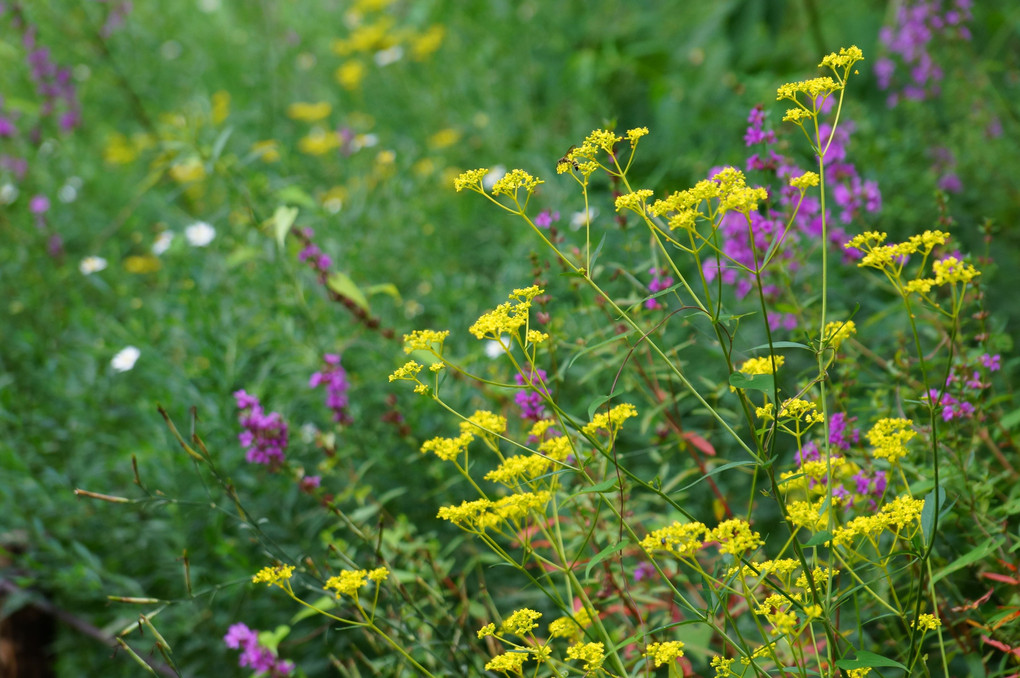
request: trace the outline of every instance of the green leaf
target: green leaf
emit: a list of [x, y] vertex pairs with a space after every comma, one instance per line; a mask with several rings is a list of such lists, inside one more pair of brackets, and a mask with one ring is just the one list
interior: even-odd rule
[[931, 543], [932, 535], [935, 523], [936, 511], [940, 509], [945, 500], [945, 494], [940, 488], [936, 487], [925, 497], [920, 520], [923, 536], [924, 534], [925, 544]]
[[302, 608], [291, 618], [291, 624], [296, 624], [301, 620], [312, 617], [319, 614], [318, 610], [327, 611], [336, 607], [338, 601], [335, 596], [329, 595], [324, 595], [311, 602], [312, 606], [318, 609]]
[[601, 406], [611, 399], [612, 396], [599, 396], [589, 405], [587, 413], [589, 422], [593, 420], [596, 412]]
[[884, 667], [894, 667], [906, 671], [907, 667], [900, 663], [877, 654], [863, 650], [858, 650], [856, 659], [851, 660], [847, 659], [841, 659], [836, 662], [836, 666], [841, 669], [849, 669]]
[[578, 491], [574, 496], [587, 493], [605, 493], [616, 489], [617, 485], [617, 480], [614, 476], [613, 478], [608, 478], [590, 487]]
[[833, 536], [831, 532], [827, 531], [822, 531], [814, 534], [809, 540], [802, 545], [805, 547], [810, 547], [819, 546], [831, 541]]
[[346, 274], [339, 272], [333, 272], [328, 278], [327, 285], [330, 289], [338, 294], [350, 299], [367, 313], [370, 311], [368, 302], [364, 294], [350, 278]]
[[749, 389], [763, 391], [770, 393], [775, 390], [774, 375], [766, 374], [747, 375], [740, 372], [733, 372], [729, 378], [729, 384], [734, 387], [740, 389]]
[[284, 203], [300, 205], [312, 209], [318, 208], [318, 204], [311, 196], [298, 186], [294, 185], [290, 185], [281, 189], [276, 195], [277, 199]]
[[997, 550], [1005, 541], [1003, 538], [990, 538], [988, 539], [954, 561], [950, 563], [933, 575], [931, 579], [931, 584], [934, 584], [946, 576], [977, 561], [981, 560], [991, 553]]
[[[772, 343], [771, 348], [777, 349], [782, 348], [791, 348], [802, 349], [810, 351], [812, 350], [810, 346], [798, 342], [782, 341]], [[764, 344], [750, 348], [749, 352], [770, 348], [769, 344]]]
[[[595, 269], [594, 268], [599, 255], [606, 241], [607, 234], [605, 232], [596, 247], [591, 256], [591, 268]], [[588, 274], [591, 275], [591, 271], [589, 269]]]
[[620, 542], [615, 545], [607, 548], [601, 551], [589, 560], [588, 564], [585, 570], [585, 580], [589, 577], [591, 569], [600, 562], [621, 550], [627, 546], [626, 542]]
[[751, 461], [739, 461], [728, 463], [713, 469], [693, 482], [675, 491], [678, 493], [684, 492], [710, 477], [729, 469], [737, 467], [748, 466], [753, 466], [757, 462]]
[[281, 248], [285, 246], [285, 240], [299, 213], [298, 208], [279, 205], [270, 220], [270, 224], [275, 238]]
[[214, 143], [210, 154], [213, 162], [217, 161], [219, 159], [226, 144], [233, 132], [233, 127], [231, 126], [226, 128], [219, 134]]
[[395, 284], [389, 283], [383, 283], [366, 287], [364, 291], [367, 296], [372, 296], [376, 294], [385, 294], [390, 296], [399, 303], [401, 301], [401, 297]]
[[233, 269], [249, 261], [260, 257], [262, 252], [256, 248], [245, 246], [241, 246], [232, 251], [225, 259], [225, 264], [228, 269]]

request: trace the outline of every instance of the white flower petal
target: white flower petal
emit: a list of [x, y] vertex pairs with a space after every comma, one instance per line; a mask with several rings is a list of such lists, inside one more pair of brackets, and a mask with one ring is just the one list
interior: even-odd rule
[[104, 258], [96, 256], [90, 256], [85, 258], [80, 262], [79, 267], [80, 272], [85, 275], [89, 275], [104, 270], [107, 266], [107, 262]]
[[131, 370], [140, 356], [140, 350], [134, 346], [127, 346], [116, 354], [111, 361], [111, 365], [116, 372], [123, 372]]
[[194, 247], [206, 247], [215, 237], [215, 229], [209, 224], [203, 221], [199, 221], [185, 228], [184, 234], [190, 245]]

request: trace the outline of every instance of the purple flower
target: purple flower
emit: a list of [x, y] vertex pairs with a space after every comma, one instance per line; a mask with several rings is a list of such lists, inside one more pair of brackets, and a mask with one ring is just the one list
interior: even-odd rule
[[[649, 291], [656, 293], [661, 291], [667, 289], [674, 284], [673, 278], [669, 276], [666, 269], [659, 269], [653, 268], [648, 271], [653, 277], [648, 286]], [[644, 303], [645, 308], [650, 309], [656, 309], [664, 307], [656, 298], [649, 298]]]
[[639, 582], [645, 579], [654, 577], [657, 573], [653, 565], [647, 561], [643, 561], [636, 566], [633, 573], [633, 578], [635, 582]]
[[552, 212], [549, 210], [543, 210], [534, 218], [534, 224], [538, 227], [543, 228], [547, 228], [560, 219], [560, 214], [558, 211]]
[[285, 449], [288, 443], [288, 427], [278, 412], [266, 414], [260, 404], [258, 398], [247, 393], [242, 389], [233, 394], [240, 410], [239, 421], [244, 429], [238, 436], [239, 441], [246, 450], [246, 458], [248, 462], [269, 466], [271, 471], [277, 470], [285, 460]]
[[310, 494], [321, 485], [321, 476], [303, 476], [299, 482], [299, 489], [303, 492]]
[[289, 661], [280, 661], [271, 649], [260, 644], [258, 638], [258, 632], [251, 629], [241, 622], [231, 626], [223, 639], [228, 648], [242, 650], [237, 663], [242, 667], [248, 667], [261, 674], [266, 674], [271, 678], [288, 675], [294, 670], [294, 664]]
[[45, 196], [40, 194], [32, 197], [29, 204], [29, 208], [32, 213], [38, 215], [46, 213], [50, 208], [50, 200]]
[[333, 411], [333, 421], [345, 425], [353, 423], [353, 419], [348, 411], [349, 403], [348, 391], [350, 387], [346, 372], [340, 363], [340, 356], [336, 354], [326, 354], [323, 358], [324, 367], [319, 371], [313, 374], [309, 381], [309, 387], [314, 389], [321, 385], [325, 385], [327, 393], [326, 398], [326, 406]]
[[[528, 391], [524, 390], [518, 391], [514, 400], [521, 410], [522, 419], [537, 421], [545, 417], [544, 396], [549, 398], [549, 390], [544, 386], [548, 374], [543, 370], [534, 368], [528, 381], [536, 385], [535, 390]], [[525, 386], [526, 380], [521, 374], [517, 374], [514, 379], [519, 386]]]
[[1001, 369], [1001, 358], [1000, 354], [991, 355], [986, 353], [980, 357], [982, 365], [991, 372], [995, 372]]
[[848, 436], [848, 426], [856, 421], [856, 417], [848, 418], [846, 414], [841, 412], [837, 412], [830, 417], [829, 424], [829, 443], [842, 450], [846, 451], [850, 449], [852, 444], [857, 444], [859, 441], [860, 431], [856, 428], [851, 429]]

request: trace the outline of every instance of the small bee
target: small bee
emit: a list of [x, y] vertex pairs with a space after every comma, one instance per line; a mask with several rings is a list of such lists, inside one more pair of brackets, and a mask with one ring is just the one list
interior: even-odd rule
[[569, 157], [576, 147], [575, 145], [571, 145], [559, 160], [557, 160], [556, 165], [557, 169], [560, 165], [567, 164], [571, 164], [574, 170], [578, 170], [579, 164], [577, 160]]

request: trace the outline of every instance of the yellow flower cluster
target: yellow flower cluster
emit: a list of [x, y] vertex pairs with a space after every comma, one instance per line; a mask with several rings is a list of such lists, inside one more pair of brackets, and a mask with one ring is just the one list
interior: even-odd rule
[[637, 416], [637, 409], [631, 404], [627, 403], [623, 403], [612, 408], [606, 412], [596, 414], [591, 422], [585, 425], [582, 429], [583, 433], [589, 436], [594, 436], [601, 431], [607, 433], [610, 438], [615, 438], [625, 420]]
[[527, 608], [523, 608], [513, 612], [502, 624], [500, 628], [500, 634], [512, 634], [523, 638], [538, 626], [537, 620], [541, 618], [541, 613], [535, 611]]
[[283, 565], [279, 566], [267, 566], [254, 575], [252, 579], [252, 583], [265, 583], [270, 586], [277, 585], [284, 589], [283, 583], [288, 582], [293, 575], [294, 567], [289, 565]]
[[493, 196], [504, 195], [510, 197], [514, 197], [519, 189], [523, 188], [528, 194], [532, 193], [537, 186], [544, 182], [534, 177], [524, 170], [518, 169], [512, 169], [494, 183], [491, 191]]
[[440, 507], [437, 517], [449, 521], [467, 531], [478, 532], [497, 527], [504, 521], [521, 522], [531, 511], [542, 512], [551, 498], [551, 493], [546, 491], [511, 494], [495, 502], [485, 499], [462, 502], [459, 506]]
[[342, 595], [355, 596], [357, 592], [367, 581], [367, 571], [363, 570], [344, 570], [338, 575], [329, 578], [324, 587], [325, 590], [335, 589], [337, 598]]
[[492, 338], [497, 339], [503, 334], [515, 334], [527, 324], [529, 311], [534, 298], [544, 291], [535, 285], [524, 289], [515, 289], [509, 296], [510, 301], [500, 304], [497, 308], [482, 315], [468, 330], [478, 339]]
[[735, 660], [731, 658], [729, 659], [719, 656], [714, 656], [711, 660], [710, 666], [716, 670], [715, 678], [728, 678], [731, 676], [735, 676], [730, 667]]
[[819, 67], [827, 67], [833, 70], [848, 69], [858, 62], [864, 59], [863, 52], [855, 45], [848, 48], [841, 48], [838, 53], [831, 53], [825, 57], [819, 65]]
[[747, 521], [735, 518], [724, 521], [710, 532], [705, 542], [712, 541], [718, 542], [720, 552], [739, 556], [748, 551], [753, 551], [764, 543], [759, 534], [751, 529]]
[[615, 209], [618, 212], [624, 209], [628, 209], [639, 214], [644, 214], [646, 201], [653, 195], [653, 191], [649, 189], [641, 189], [636, 191], [617, 197], [615, 201]]
[[444, 341], [451, 333], [447, 330], [443, 331], [425, 330], [416, 330], [411, 333], [403, 336], [404, 348], [404, 352], [409, 354], [417, 350], [422, 350], [432, 352], [437, 354], [441, 354]]
[[778, 594], [771, 594], [754, 610], [755, 614], [762, 616], [772, 625], [775, 632], [782, 635], [793, 633], [798, 627], [798, 617], [792, 609], [792, 602], [787, 598]]
[[[667, 217], [667, 222], [671, 230], [679, 228], [694, 230], [699, 219], [713, 219], [722, 215], [729, 211], [736, 211], [746, 215], [757, 209], [758, 203], [767, 199], [766, 189], [759, 187], [748, 187], [743, 172], [728, 166], [709, 179], [698, 182], [693, 188], [675, 193], [652, 204], [647, 210], [654, 216]], [[706, 213], [701, 211], [702, 203], [706, 203]], [[711, 204], [713, 200], [718, 202], [714, 210]]]
[[703, 547], [703, 539], [709, 532], [708, 528], [700, 522], [685, 523], [673, 522], [670, 526], [651, 531], [641, 542], [641, 547], [650, 554], [658, 550], [666, 551], [678, 558], [692, 557]]
[[841, 89], [840, 85], [830, 77], [825, 76], [782, 85], [777, 89], [777, 100], [787, 100], [798, 101], [798, 95], [804, 94], [807, 100], [813, 100], [821, 96], [825, 96]]
[[920, 270], [917, 277], [904, 283], [899, 280], [908, 255], [920, 253], [926, 260], [936, 246], [945, 244], [949, 238], [949, 233], [937, 231], [927, 231], [910, 237], [907, 241], [900, 243], [884, 244], [888, 234], [876, 232], [866, 232], [851, 239], [844, 247], [857, 249], [865, 254], [857, 266], [875, 268], [885, 273], [905, 293], [927, 294], [933, 286], [960, 283], [968, 283], [980, 274], [976, 268], [951, 256], [932, 263], [933, 277], [920, 277]]
[[469, 170], [462, 173], [454, 179], [454, 185], [457, 193], [466, 188], [478, 191], [483, 191], [482, 182], [483, 178], [490, 170], [486, 168], [478, 168], [480, 169]]
[[587, 610], [582, 608], [574, 613], [574, 617], [566, 616], [560, 617], [550, 623], [548, 629], [550, 637], [555, 638], [563, 638], [579, 640], [584, 629], [588, 628], [592, 622], [591, 616]]
[[544, 441], [539, 444], [539, 452], [556, 461], [565, 461], [569, 456], [575, 452], [575, 448], [570, 438], [566, 436], [557, 436]]
[[430, 452], [434, 453], [437, 457], [444, 461], [452, 461], [457, 459], [462, 453], [466, 453], [469, 445], [475, 438], [470, 432], [465, 432], [456, 438], [449, 438], [437, 437], [429, 440], [423, 443], [420, 450], [423, 454]]
[[[817, 173], [808, 171], [799, 176], [791, 178], [790, 185], [803, 191], [811, 187], [817, 186], [820, 181], [819, 175]], [[793, 109], [797, 111], [802, 109]]]
[[590, 642], [586, 643], [578, 643], [567, 648], [567, 658], [575, 660], [579, 660], [584, 662], [584, 670], [589, 673], [596, 671], [601, 667], [605, 659], [604, 643], [599, 642]]
[[886, 459], [891, 463], [895, 463], [907, 455], [906, 443], [918, 434], [910, 427], [914, 424], [910, 420], [899, 418], [882, 418], [868, 431], [867, 437], [871, 445], [875, 447], [874, 454], [876, 458]]
[[787, 510], [790, 521], [794, 526], [805, 528], [812, 531], [819, 531], [826, 528], [828, 521], [828, 511], [823, 511], [822, 507], [825, 502], [826, 498], [822, 497], [817, 502], [813, 503], [805, 501], [794, 501], [787, 504]]
[[941, 622], [934, 614], [926, 613], [920, 615], [917, 619], [912, 622], [911, 626], [914, 628], [920, 628], [924, 630], [935, 630], [941, 626]]
[[642, 655], [653, 659], [655, 667], [659, 667], [663, 665], [674, 661], [679, 658], [684, 656], [684, 643], [680, 641], [670, 641], [666, 642], [657, 642], [649, 644]]
[[626, 136], [633, 148], [641, 137], [649, 134], [649, 131], [647, 127], [642, 127], [638, 128], [634, 128], [627, 131]]
[[847, 339], [856, 333], [856, 324], [851, 320], [845, 321], [836, 321], [826, 324], [823, 333], [823, 343], [827, 344], [834, 350], [838, 350], [841, 344]]
[[417, 376], [420, 372], [423, 366], [413, 360], [406, 363], [401, 367], [394, 371], [389, 377], [389, 381], [392, 382], [396, 380], [406, 380], [417, 381]]
[[288, 117], [294, 120], [305, 122], [316, 122], [328, 117], [332, 110], [332, 106], [327, 102], [308, 103], [306, 102], [294, 102], [289, 105], [286, 112]]
[[523, 664], [528, 659], [529, 654], [525, 652], [512, 652], [504, 653], [495, 657], [484, 666], [486, 670], [517, 674], [521, 673]]
[[907, 496], [899, 496], [884, 506], [878, 514], [869, 515], [856, 517], [845, 526], [836, 530], [833, 539], [833, 543], [840, 546], [848, 546], [858, 537], [866, 537], [873, 540], [884, 530], [899, 532], [919, 519], [924, 502]]
[[785, 356], [778, 355], [773, 357], [767, 356], [752, 358], [744, 362], [740, 367], [738, 371], [747, 375], [756, 375], [773, 374], [773, 358], [777, 369], [785, 363]]
[[[790, 419], [804, 422], [810, 425], [824, 421], [823, 413], [817, 411], [817, 404], [798, 398], [791, 398], [784, 401], [779, 408], [778, 419]], [[761, 419], [767, 421], [776, 417], [772, 402], [756, 409], [756, 416]]]
[[480, 435], [490, 438], [501, 435], [507, 431], [507, 421], [506, 417], [482, 410], [477, 410], [467, 420], [460, 423], [460, 428], [463, 433], [468, 433]]
[[548, 472], [552, 468], [552, 463], [548, 458], [535, 454], [509, 456], [495, 469], [487, 473], [484, 478], [493, 482], [500, 483], [510, 488], [515, 488], [522, 482], [528, 482]]

